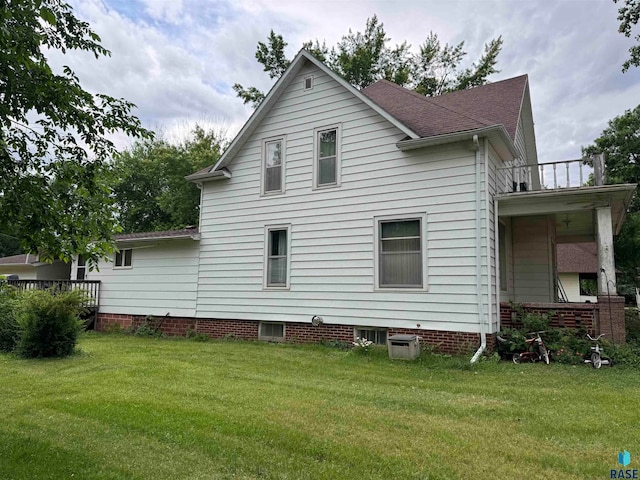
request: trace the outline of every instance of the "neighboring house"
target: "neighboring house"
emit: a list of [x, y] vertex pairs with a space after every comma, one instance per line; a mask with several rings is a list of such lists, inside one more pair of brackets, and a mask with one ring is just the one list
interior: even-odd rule
[[142, 321], [145, 315], [167, 316], [163, 329], [176, 334], [190, 329], [209, 334], [292, 341], [350, 340], [359, 335], [381, 343], [393, 333], [413, 333], [449, 352], [493, 342], [501, 324], [512, 321], [508, 300], [546, 308], [557, 307], [555, 245], [564, 242], [599, 240], [600, 264], [613, 280], [610, 317], [579, 304], [562, 304], [560, 324], [582, 323], [593, 329], [619, 318], [620, 306], [615, 290], [612, 236], [619, 231], [634, 190], [634, 185], [569, 186], [548, 185], [549, 168], [570, 171], [583, 166], [560, 163], [539, 169], [527, 75], [427, 99], [385, 80], [358, 91], [304, 50], [300, 52], [216, 164], [186, 177], [201, 187], [200, 230], [118, 237], [120, 253], [86, 278], [102, 280], [99, 327], [112, 323], [126, 325]]
[[40, 261], [38, 254], [21, 254], [0, 258], [0, 275], [17, 275], [20, 280], [68, 280], [70, 277], [70, 264], [57, 260], [50, 263]]
[[597, 302], [597, 284], [598, 262], [596, 243], [577, 243], [573, 244], [557, 244], [557, 267], [560, 291], [559, 296], [566, 295], [566, 300], [570, 302]]

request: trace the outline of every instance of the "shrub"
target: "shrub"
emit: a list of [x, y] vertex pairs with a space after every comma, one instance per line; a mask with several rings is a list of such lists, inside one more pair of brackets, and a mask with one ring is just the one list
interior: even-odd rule
[[16, 289], [4, 283], [0, 283], [0, 351], [6, 352], [10, 352], [14, 351], [18, 340], [18, 325], [16, 317], [16, 308], [18, 303], [19, 293]]
[[82, 292], [76, 291], [55, 293], [43, 290], [34, 290], [22, 293], [17, 311], [18, 331], [19, 336], [16, 348], [17, 353], [25, 358], [46, 357], [63, 357], [72, 354], [76, 346], [77, 338], [84, 326], [80, 316], [83, 310], [82, 305], [86, 295]]
[[639, 313], [637, 308], [625, 308], [625, 320], [626, 338], [628, 342], [640, 342], [640, 318]]

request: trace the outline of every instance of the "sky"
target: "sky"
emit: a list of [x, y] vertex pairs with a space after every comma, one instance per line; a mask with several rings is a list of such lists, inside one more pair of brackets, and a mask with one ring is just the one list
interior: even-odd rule
[[[640, 104], [640, 67], [624, 73], [620, 70], [634, 41], [618, 33], [617, 6], [610, 0], [449, 0], [354, 0], [346, 1], [324, 0], [319, 2], [278, 0], [71, 0], [75, 15], [89, 23], [112, 56], [96, 60], [93, 56], [81, 52], [49, 53], [53, 66], [68, 65], [75, 71], [85, 89], [127, 99], [138, 105], [134, 111], [145, 127], [160, 132], [170, 141], [181, 141], [196, 123], [234, 136], [253, 111], [236, 96], [231, 86], [236, 83], [267, 91], [274, 83], [255, 59], [257, 43], [266, 39], [271, 29], [285, 38], [287, 56], [292, 59], [305, 41], [317, 39], [333, 46], [350, 30], [363, 31], [368, 17], [378, 15], [393, 46], [407, 40], [415, 51], [432, 30], [445, 43], [456, 44], [464, 40], [468, 66], [481, 55], [486, 42], [501, 35], [504, 42], [497, 66], [500, 72], [491, 76], [490, 82], [525, 74], [529, 77], [539, 159], [543, 162], [581, 158], [581, 149], [599, 136], [609, 120]], [[127, 149], [131, 141], [125, 137], [116, 137], [118, 147]]]

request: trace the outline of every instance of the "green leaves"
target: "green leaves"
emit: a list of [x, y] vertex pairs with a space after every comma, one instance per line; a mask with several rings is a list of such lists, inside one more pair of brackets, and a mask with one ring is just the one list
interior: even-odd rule
[[[330, 51], [324, 42], [320, 44], [318, 40], [305, 42], [302, 47], [343, 77], [355, 87], [361, 89], [381, 79], [385, 79], [414, 90], [423, 95], [432, 96], [485, 84], [489, 76], [499, 71], [495, 68], [503, 42], [501, 36], [486, 43], [483, 55], [470, 67], [461, 70], [461, 65], [466, 55], [463, 42], [457, 45], [441, 44], [437, 34], [431, 32], [416, 54], [411, 51], [411, 45], [404, 42], [392, 48], [386, 45], [390, 40], [386, 35], [383, 25], [375, 15], [368, 19], [363, 33], [349, 31]], [[267, 43], [259, 42], [255, 57], [271, 78], [279, 78], [290, 64], [284, 53], [284, 49], [287, 45], [282, 36], [271, 30]], [[243, 101], [257, 107], [266, 95], [254, 87], [245, 88], [237, 83], [232, 87]]]
[[176, 229], [198, 224], [200, 192], [196, 185], [186, 181], [184, 177], [217, 162], [227, 143], [223, 132], [205, 131], [197, 125], [189, 139], [179, 145], [172, 145], [160, 139], [137, 142], [130, 151], [115, 155], [112, 167], [114, 177], [113, 190], [119, 221], [126, 232], [138, 232]]
[[[640, 19], [640, 0], [624, 0], [624, 5], [618, 9], [618, 15], [617, 19], [621, 22], [619, 28], [619, 32], [624, 34], [627, 38], [631, 36], [632, 27], [636, 25]], [[630, 58], [623, 63], [622, 71], [625, 72], [632, 66], [640, 66], [640, 36], [636, 34], [635, 39], [639, 44], [629, 47]], [[614, 3], [618, 3], [622, 0], [614, 0]]]
[[15, 0], [0, 3], [0, 188], [0, 230], [20, 238], [25, 251], [42, 251], [44, 258], [70, 259], [74, 254], [83, 253], [91, 264], [112, 251], [111, 236], [118, 230], [113, 201], [110, 197], [110, 181], [105, 163], [116, 151], [110, 135], [121, 131], [132, 137], [151, 138], [151, 133], [141, 127], [140, 121], [131, 114], [133, 103], [101, 94], [95, 95], [84, 90], [74, 72], [65, 65], [60, 73], [51, 69], [43, 52], [47, 49], [89, 51], [97, 58], [111, 53], [100, 45], [100, 37], [91, 30], [88, 24], [77, 19], [69, 5], [58, 0]]

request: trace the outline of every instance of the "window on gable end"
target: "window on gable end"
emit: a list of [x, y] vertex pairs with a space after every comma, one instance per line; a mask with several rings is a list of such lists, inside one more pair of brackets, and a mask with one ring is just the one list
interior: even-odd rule
[[284, 138], [269, 140], [265, 141], [263, 147], [263, 194], [281, 193], [285, 190], [283, 189], [284, 171]]
[[314, 187], [319, 188], [335, 186], [339, 186], [340, 182], [340, 143], [341, 129], [339, 125], [335, 127], [316, 129], [315, 134], [314, 175]]

